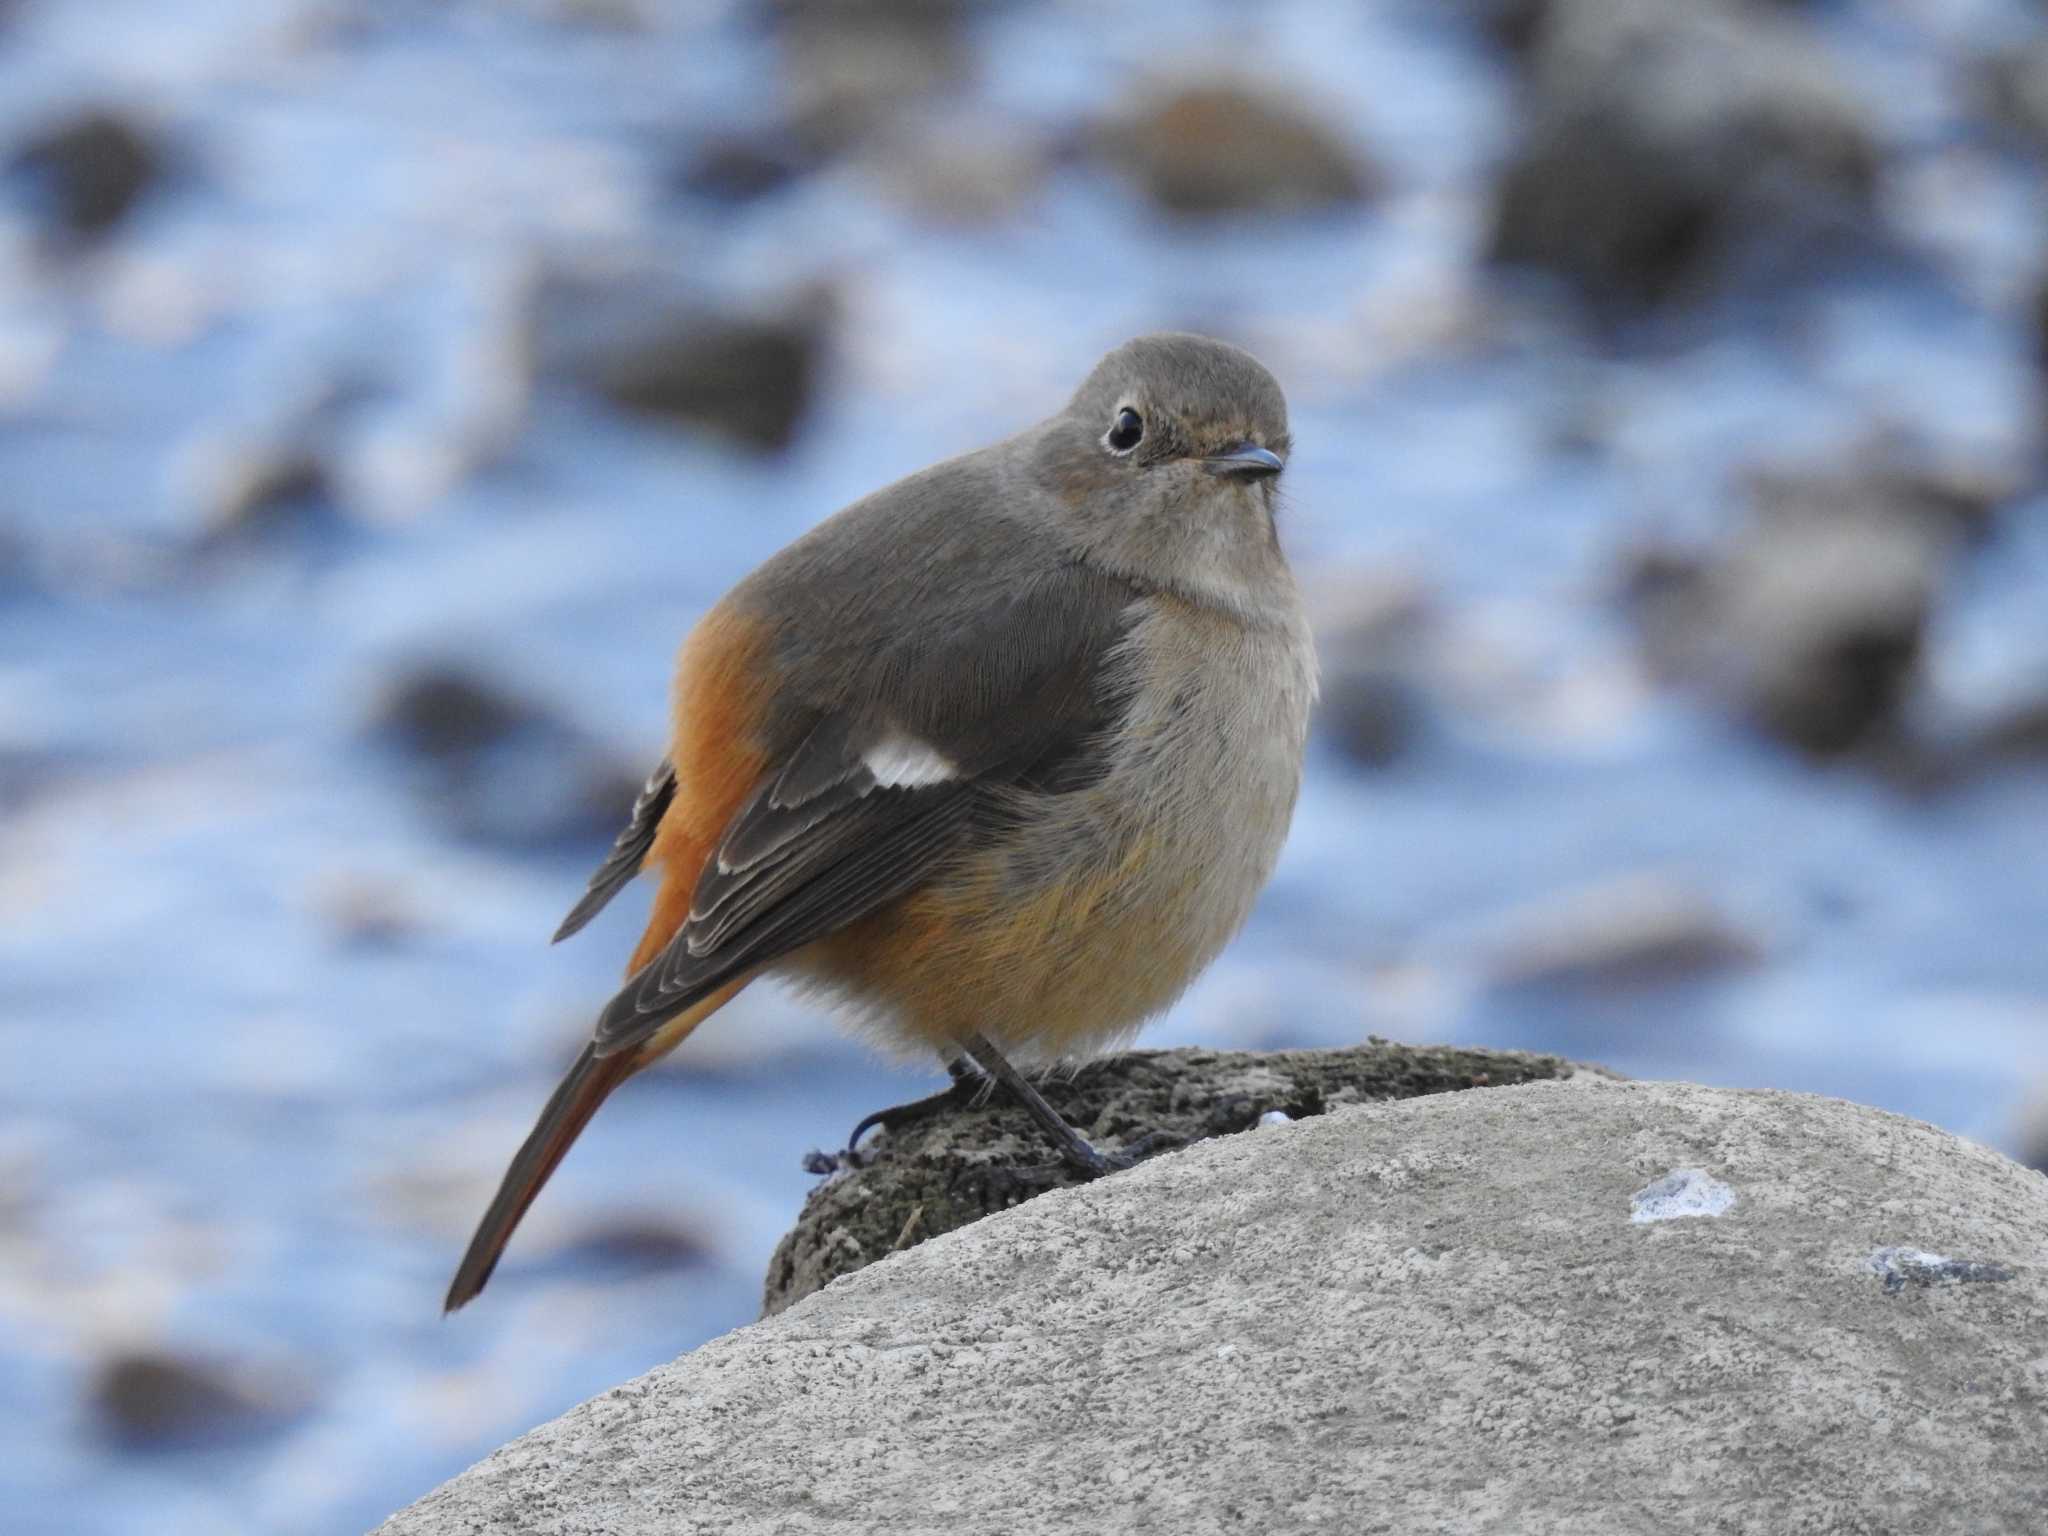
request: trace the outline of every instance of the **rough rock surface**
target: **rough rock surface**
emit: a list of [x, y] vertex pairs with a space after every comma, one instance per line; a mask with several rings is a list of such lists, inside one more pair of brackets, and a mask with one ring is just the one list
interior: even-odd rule
[[[1133, 1052], [1102, 1058], [1040, 1085], [1048, 1101], [1106, 1151], [1155, 1133], [1183, 1143], [1249, 1129], [1276, 1110], [1294, 1120], [1321, 1114], [1339, 1105], [1570, 1076], [1575, 1066], [1557, 1056], [1374, 1042], [1354, 1048], [1269, 1052], [1224, 1052], [1196, 1049]], [[969, 1083], [939, 1115], [864, 1138], [859, 1155], [815, 1190], [770, 1262], [764, 1290], [764, 1314], [774, 1314], [844, 1274], [1047, 1190], [1081, 1182], [1071, 1169], [1051, 1159], [1049, 1144], [1023, 1111], [1003, 1096]]]
[[1600, 1082], [1574, 1080], [1371, 1105], [1209, 1142], [1082, 1188], [1059, 1191], [849, 1277], [776, 1317], [721, 1338], [528, 1434], [384, 1525], [384, 1536], [554, 1532], [1260, 1532], [1544, 1533], [2038, 1533], [2048, 1489], [2048, 1179], [1932, 1127], [1834, 1100], [1673, 1084]]

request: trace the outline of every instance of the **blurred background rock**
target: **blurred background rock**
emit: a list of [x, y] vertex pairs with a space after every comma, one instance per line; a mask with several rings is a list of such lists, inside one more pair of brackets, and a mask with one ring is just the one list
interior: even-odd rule
[[1246, 936], [1146, 1041], [1285, 1047], [1389, 1037], [1550, 1050], [1638, 1074], [1841, 1093], [2042, 1158], [2048, 1055], [2048, 526], [2042, 471], [2048, 21], [2029, 0], [1374, 0], [1095, 7], [1016, 0], [436, 0], [16, 0], [0, 8], [0, 1373], [0, 1484], [10, 1533], [359, 1530], [517, 1431], [751, 1316], [767, 1257], [808, 1187], [799, 1156], [937, 1076], [870, 1060], [806, 1007], [762, 987], [609, 1110], [542, 1203], [483, 1304], [444, 1325], [437, 1298], [469, 1225], [624, 955], [642, 909], [630, 899], [561, 951], [544, 944], [662, 743], [670, 651], [701, 608], [770, 550], [854, 495], [1046, 414], [1098, 353], [1137, 331], [1197, 327], [1251, 346], [1288, 386], [1298, 442], [1282, 521], [1326, 649], [1322, 726], [1293, 843]]

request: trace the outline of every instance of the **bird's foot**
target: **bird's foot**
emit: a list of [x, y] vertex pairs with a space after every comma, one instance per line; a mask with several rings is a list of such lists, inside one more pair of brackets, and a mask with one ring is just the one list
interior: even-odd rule
[[1087, 1155], [1075, 1161], [1075, 1167], [1091, 1178], [1126, 1170], [1149, 1158], [1186, 1146], [1186, 1138], [1168, 1131], [1152, 1131], [1126, 1144], [1115, 1152], [1105, 1153], [1079, 1137], [1075, 1138]]
[[1088, 1181], [1128, 1169], [1152, 1157], [1187, 1144], [1185, 1138], [1169, 1132], [1155, 1130], [1113, 1151], [1103, 1151], [1075, 1132], [1061, 1143], [1062, 1160], [1045, 1164], [1021, 1165], [1002, 1163], [979, 1165], [962, 1171], [953, 1181], [954, 1189], [990, 1209], [1008, 1207], [1078, 1179]]
[[805, 1171], [823, 1177], [844, 1170], [857, 1170], [868, 1166], [870, 1155], [860, 1150], [860, 1143], [869, 1131], [879, 1128], [892, 1133], [952, 1111], [970, 1106], [985, 1089], [980, 1080], [956, 1074], [948, 1088], [921, 1099], [879, 1110], [864, 1117], [854, 1128], [844, 1148], [836, 1153], [813, 1149], [804, 1155], [802, 1165]]
[[982, 1090], [976, 1080], [957, 1078], [946, 1089], [920, 1099], [871, 1113], [858, 1122], [848, 1139], [847, 1151], [856, 1151], [863, 1137], [871, 1130], [879, 1128], [892, 1133], [952, 1111], [970, 1106]]

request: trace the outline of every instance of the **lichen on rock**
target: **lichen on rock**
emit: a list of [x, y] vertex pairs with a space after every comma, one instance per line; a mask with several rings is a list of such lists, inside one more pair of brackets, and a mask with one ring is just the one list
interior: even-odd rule
[[[1586, 1069], [1553, 1055], [1374, 1042], [1339, 1049], [1248, 1052], [1185, 1049], [1133, 1052], [1103, 1058], [1040, 1083], [1048, 1102], [1099, 1146], [1114, 1150], [1155, 1132], [1182, 1143], [1254, 1129], [1272, 1111], [1297, 1121], [1345, 1104], [1403, 1099], [1463, 1089], [1568, 1077]], [[812, 1192], [795, 1226], [775, 1249], [764, 1287], [763, 1316], [776, 1314], [842, 1275], [1052, 1188], [1081, 1182], [1078, 1173], [1054, 1161], [1050, 1147], [1022, 1110], [1003, 1097], [968, 1088], [928, 1117], [871, 1134], [856, 1156], [838, 1156], [836, 1169]]]

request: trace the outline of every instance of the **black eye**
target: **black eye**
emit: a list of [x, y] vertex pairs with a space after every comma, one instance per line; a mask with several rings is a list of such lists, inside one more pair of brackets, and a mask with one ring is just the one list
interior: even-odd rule
[[1126, 407], [1120, 410], [1105, 439], [1107, 445], [1112, 451], [1120, 454], [1129, 452], [1140, 442], [1144, 432], [1144, 423], [1139, 414], [1133, 409]]

